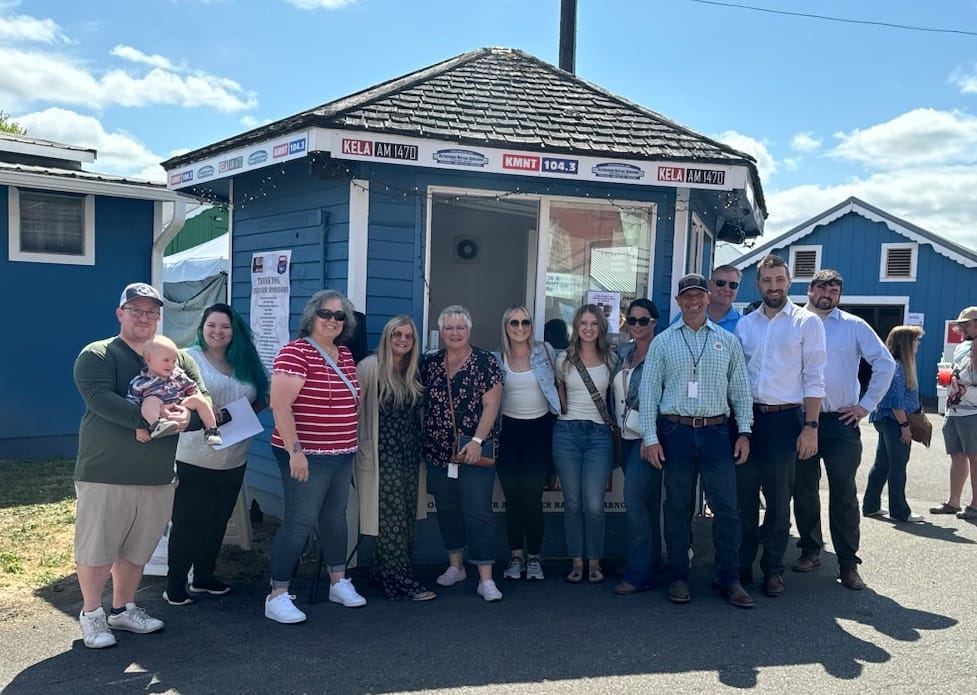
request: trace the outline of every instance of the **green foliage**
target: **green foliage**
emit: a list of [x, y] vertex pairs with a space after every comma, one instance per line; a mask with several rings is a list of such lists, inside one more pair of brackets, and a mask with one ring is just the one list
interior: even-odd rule
[[0, 132], [7, 132], [19, 135], [27, 135], [27, 130], [15, 121], [11, 120], [10, 116], [4, 111], [0, 110]]

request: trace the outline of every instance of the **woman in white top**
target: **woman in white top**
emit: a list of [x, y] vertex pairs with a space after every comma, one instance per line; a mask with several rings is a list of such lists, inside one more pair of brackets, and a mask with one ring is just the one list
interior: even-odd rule
[[[172, 605], [186, 605], [192, 603], [187, 587], [188, 572], [193, 567], [193, 580], [189, 587], [190, 594], [222, 595], [230, 591], [230, 587], [214, 577], [215, 563], [244, 478], [250, 438], [217, 451], [205, 443], [203, 430], [180, 433], [176, 456], [179, 483], [175, 495], [168, 549], [167, 587], [162, 596]], [[186, 351], [195, 361], [212, 399], [218, 424], [222, 423], [222, 408], [235, 400], [246, 399], [256, 413], [266, 407], [269, 381], [253, 342], [250, 329], [237, 312], [227, 304], [219, 303], [205, 309], [197, 333], [197, 342]]]
[[614, 356], [609, 347], [607, 336], [608, 324], [603, 312], [596, 305], [588, 304], [577, 310], [572, 323], [572, 333], [566, 353], [557, 362], [557, 375], [566, 394], [566, 413], [559, 416], [554, 426], [553, 445], [553, 462], [559, 476], [564, 498], [564, 521], [567, 552], [572, 560], [572, 569], [565, 579], [571, 583], [581, 583], [583, 579], [583, 557], [588, 559], [587, 581], [591, 584], [605, 581], [599, 562], [604, 548], [604, 495], [613, 464], [612, 431], [607, 419], [607, 394], [614, 363]]

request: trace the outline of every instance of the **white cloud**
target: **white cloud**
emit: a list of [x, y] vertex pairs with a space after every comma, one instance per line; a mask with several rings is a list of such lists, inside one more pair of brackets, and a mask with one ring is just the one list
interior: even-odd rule
[[149, 55], [135, 48], [124, 45], [117, 45], [111, 50], [111, 55], [116, 56], [134, 62], [148, 65], [166, 70], [176, 71], [180, 70], [170, 60], [161, 55], [157, 54]]
[[785, 169], [789, 171], [794, 171], [798, 169], [802, 161], [801, 157], [790, 157], [782, 159], [782, 163]]
[[877, 170], [915, 166], [935, 166], [947, 164], [977, 162], [977, 117], [958, 111], [943, 111], [927, 108], [919, 108], [897, 116], [889, 121], [864, 129], [835, 133], [840, 143], [830, 152], [833, 157], [863, 164]]
[[[62, 31], [60, 26], [51, 19], [40, 19], [26, 15], [5, 14], [0, 16], [0, 42], [35, 42], [52, 44], [59, 43], [70, 43], [69, 39]], [[0, 12], [4, 8], [0, 6]]]
[[294, 6], [299, 9], [307, 10], [324, 9], [330, 10], [339, 9], [355, 4], [358, 0], [285, 0], [285, 2]]
[[95, 171], [160, 182], [165, 182], [164, 170], [158, 165], [164, 158], [152, 152], [135, 137], [123, 131], [108, 132], [96, 118], [60, 108], [50, 108], [45, 110], [18, 116], [16, 120], [27, 129], [32, 136], [97, 150], [97, 160], [90, 168]]
[[811, 131], [796, 133], [791, 142], [791, 148], [796, 151], [806, 153], [815, 151], [821, 147], [822, 141], [814, 136]]
[[962, 93], [967, 94], [977, 94], [977, 62], [966, 68], [958, 68], [951, 74], [949, 79], [951, 83], [957, 85]]
[[733, 131], [726, 131], [714, 137], [715, 139], [740, 151], [752, 155], [756, 160], [761, 180], [768, 180], [777, 170], [777, 164], [764, 143], [749, 136]]
[[245, 127], [250, 129], [271, 123], [273, 121], [267, 118], [261, 119], [255, 117], [251, 115], [245, 115], [240, 119], [240, 123]]

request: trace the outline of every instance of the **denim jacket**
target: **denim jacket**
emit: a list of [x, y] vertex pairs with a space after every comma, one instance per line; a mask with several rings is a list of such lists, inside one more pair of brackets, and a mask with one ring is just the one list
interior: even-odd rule
[[[626, 399], [628, 407], [633, 410], [639, 410], [639, 389], [642, 378], [642, 372], [644, 364], [644, 359], [642, 362], [632, 368], [632, 371], [628, 378], [628, 391]], [[630, 363], [637, 346], [635, 342], [631, 341], [620, 345], [617, 352], [617, 359], [612, 376], [612, 381], [615, 376]], [[612, 398], [612, 405], [614, 405], [616, 400]]]
[[[550, 360], [555, 364], [556, 353], [553, 347], [544, 342], [536, 342], [531, 350], [530, 359], [531, 369], [547, 401], [551, 414], [560, 415], [560, 405], [559, 396], [555, 384], [555, 375]], [[505, 366], [500, 352], [492, 352], [502, 369], [504, 382], [506, 372]], [[501, 416], [502, 408], [500, 404], [500, 418]], [[503, 401], [505, 391], [503, 386]]]

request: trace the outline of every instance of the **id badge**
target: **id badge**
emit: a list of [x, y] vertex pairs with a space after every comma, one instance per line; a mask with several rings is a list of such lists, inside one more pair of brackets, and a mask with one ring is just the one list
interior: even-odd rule
[[459, 465], [455, 463], [448, 463], [447, 476], [450, 479], [458, 479], [459, 475]]
[[688, 384], [687, 397], [691, 399], [697, 399], [698, 397], [699, 383], [696, 381], [689, 381]]

